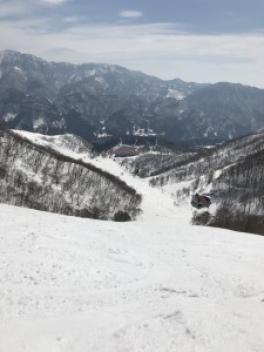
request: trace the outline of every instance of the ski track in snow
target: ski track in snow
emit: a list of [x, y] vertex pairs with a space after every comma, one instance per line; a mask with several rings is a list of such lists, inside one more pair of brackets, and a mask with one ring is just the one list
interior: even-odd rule
[[264, 341], [263, 331], [264, 311], [264, 242], [262, 237], [219, 229], [189, 226], [189, 209], [182, 207], [174, 207], [173, 202], [167, 194], [150, 187], [146, 181], [130, 175], [111, 159], [99, 158], [90, 161], [96, 165], [119, 176], [143, 195], [143, 213], [136, 222], [118, 223], [69, 217], [4, 205], [0, 205], [0, 352], [113, 352], [184, 352], [263, 351]]

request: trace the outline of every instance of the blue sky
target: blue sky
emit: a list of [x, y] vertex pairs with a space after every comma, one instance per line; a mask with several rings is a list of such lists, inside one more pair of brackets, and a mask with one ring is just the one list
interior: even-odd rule
[[122, 65], [167, 79], [178, 77], [187, 80], [204, 82], [231, 81], [264, 87], [264, 0], [180, 0], [136, 0], [132, 1], [124, 0], [93, 1], [85, 0], [0, 0], [0, 49], [12, 49], [35, 54], [50, 60], [75, 62], [103, 62]]

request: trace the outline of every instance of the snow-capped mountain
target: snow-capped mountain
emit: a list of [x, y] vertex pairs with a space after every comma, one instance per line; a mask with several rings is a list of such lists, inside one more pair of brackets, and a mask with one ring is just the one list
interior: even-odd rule
[[123, 220], [125, 215], [126, 220], [133, 219], [137, 216], [140, 210], [141, 196], [131, 187], [117, 177], [92, 164], [91, 148], [86, 143], [74, 136], [66, 136], [48, 137], [20, 131], [1, 130], [0, 138], [0, 202], [32, 208], [69, 215], [93, 218]]
[[34, 56], [11, 51], [5, 51], [0, 53], [0, 123], [6, 127], [23, 129], [48, 134], [73, 133], [79, 135], [91, 141], [104, 136], [114, 136], [114, 137], [139, 135], [146, 136], [161, 135], [173, 142], [178, 142], [182, 140], [203, 141], [221, 141], [251, 132], [263, 127], [263, 100], [264, 95], [263, 90], [225, 83], [214, 85], [209, 85], [185, 82], [179, 79], [166, 81], [118, 66], [102, 64], [89, 64], [75, 65], [64, 63], [47, 62]]
[[197, 144], [202, 143], [214, 143], [238, 137], [258, 130], [264, 127], [264, 90], [230, 83], [221, 83], [210, 85], [185, 82], [179, 79], [166, 81], [118, 66], [102, 64], [88, 64], [76, 65], [65, 63], [48, 62], [34, 56], [12, 51], [3, 51], [0, 55], [0, 122], [4, 127], [28, 130], [48, 134], [74, 133], [90, 141], [94, 141], [103, 137], [116, 138], [123, 136], [148, 136], [159, 135], [174, 143], [182, 141], [190, 141]]
[[78, 134], [88, 139], [92, 139], [96, 135], [104, 133], [120, 134], [133, 133], [133, 128], [147, 128], [149, 119], [153, 114], [154, 105], [160, 100], [173, 101], [176, 105], [178, 100], [183, 98], [200, 86], [194, 84], [188, 85], [181, 81], [178, 88], [177, 82], [166, 82], [139, 72], [131, 71], [119, 66], [100, 64], [91, 64], [75, 65], [64, 63], [50, 63], [33, 56], [12, 51], [5, 51], [0, 54], [0, 121], [7, 127], [25, 129], [49, 134], [69, 132]]

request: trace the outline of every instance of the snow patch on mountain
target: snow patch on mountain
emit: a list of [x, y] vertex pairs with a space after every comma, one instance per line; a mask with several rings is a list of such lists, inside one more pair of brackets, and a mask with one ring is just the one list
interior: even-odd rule
[[39, 128], [46, 127], [46, 122], [44, 118], [43, 117], [40, 117], [33, 119], [33, 128], [34, 130], [38, 130]]
[[95, 79], [95, 81], [99, 83], [101, 85], [102, 85], [104, 89], [110, 88], [109, 87], [109, 85], [104, 78], [100, 76], [96, 76]]
[[166, 98], [173, 98], [177, 100], [183, 100], [186, 96], [186, 95], [179, 91], [175, 89], [169, 88], [167, 93]]
[[3, 121], [7, 122], [11, 122], [12, 121], [16, 118], [17, 114], [15, 113], [9, 112], [7, 113], [2, 117]]

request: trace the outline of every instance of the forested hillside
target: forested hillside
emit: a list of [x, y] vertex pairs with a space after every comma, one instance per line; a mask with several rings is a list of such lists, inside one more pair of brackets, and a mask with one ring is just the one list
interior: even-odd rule
[[[132, 188], [118, 178], [89, 163], [66, 156], [45, 145], [41, 146], [10, 130], [1, 130], [0, 141], [0, 202], [69, 215], [105, 219], [119, 219], [117, 214], [124, 213], [127, 220], [135, 218], [140, 209], [141, 196]], [[66, 136], [65, 146], [72, 145], [76, 151], [76, 137], [72, 137], [70, 144], [70, 137]], [[58, 137], [57, 144], [62, 145], [62, 137]], [[80, 145], [83, 152], [84, 145]], [[87, 149], [87, 156], [91, 151]]]
[[199, 153], [184, 160], [168, 171], [162, 172], [158, 176], [154, 177], [150, 180], [151, 184], [155, 186], [159, 186], [172, 193], [177, 204], [184, 202], [189, 202], [191, 195], [197, 192], [211, 195], [212, 199], [212, 206], [209, 211], [194, 211], [193, 223], [205, 224], [233, 229], [237, 230], [264, 234], [264, 173], [263, 169], [264, 155], [264, 133], [244, 137], [225, 144], [219, 147]]

